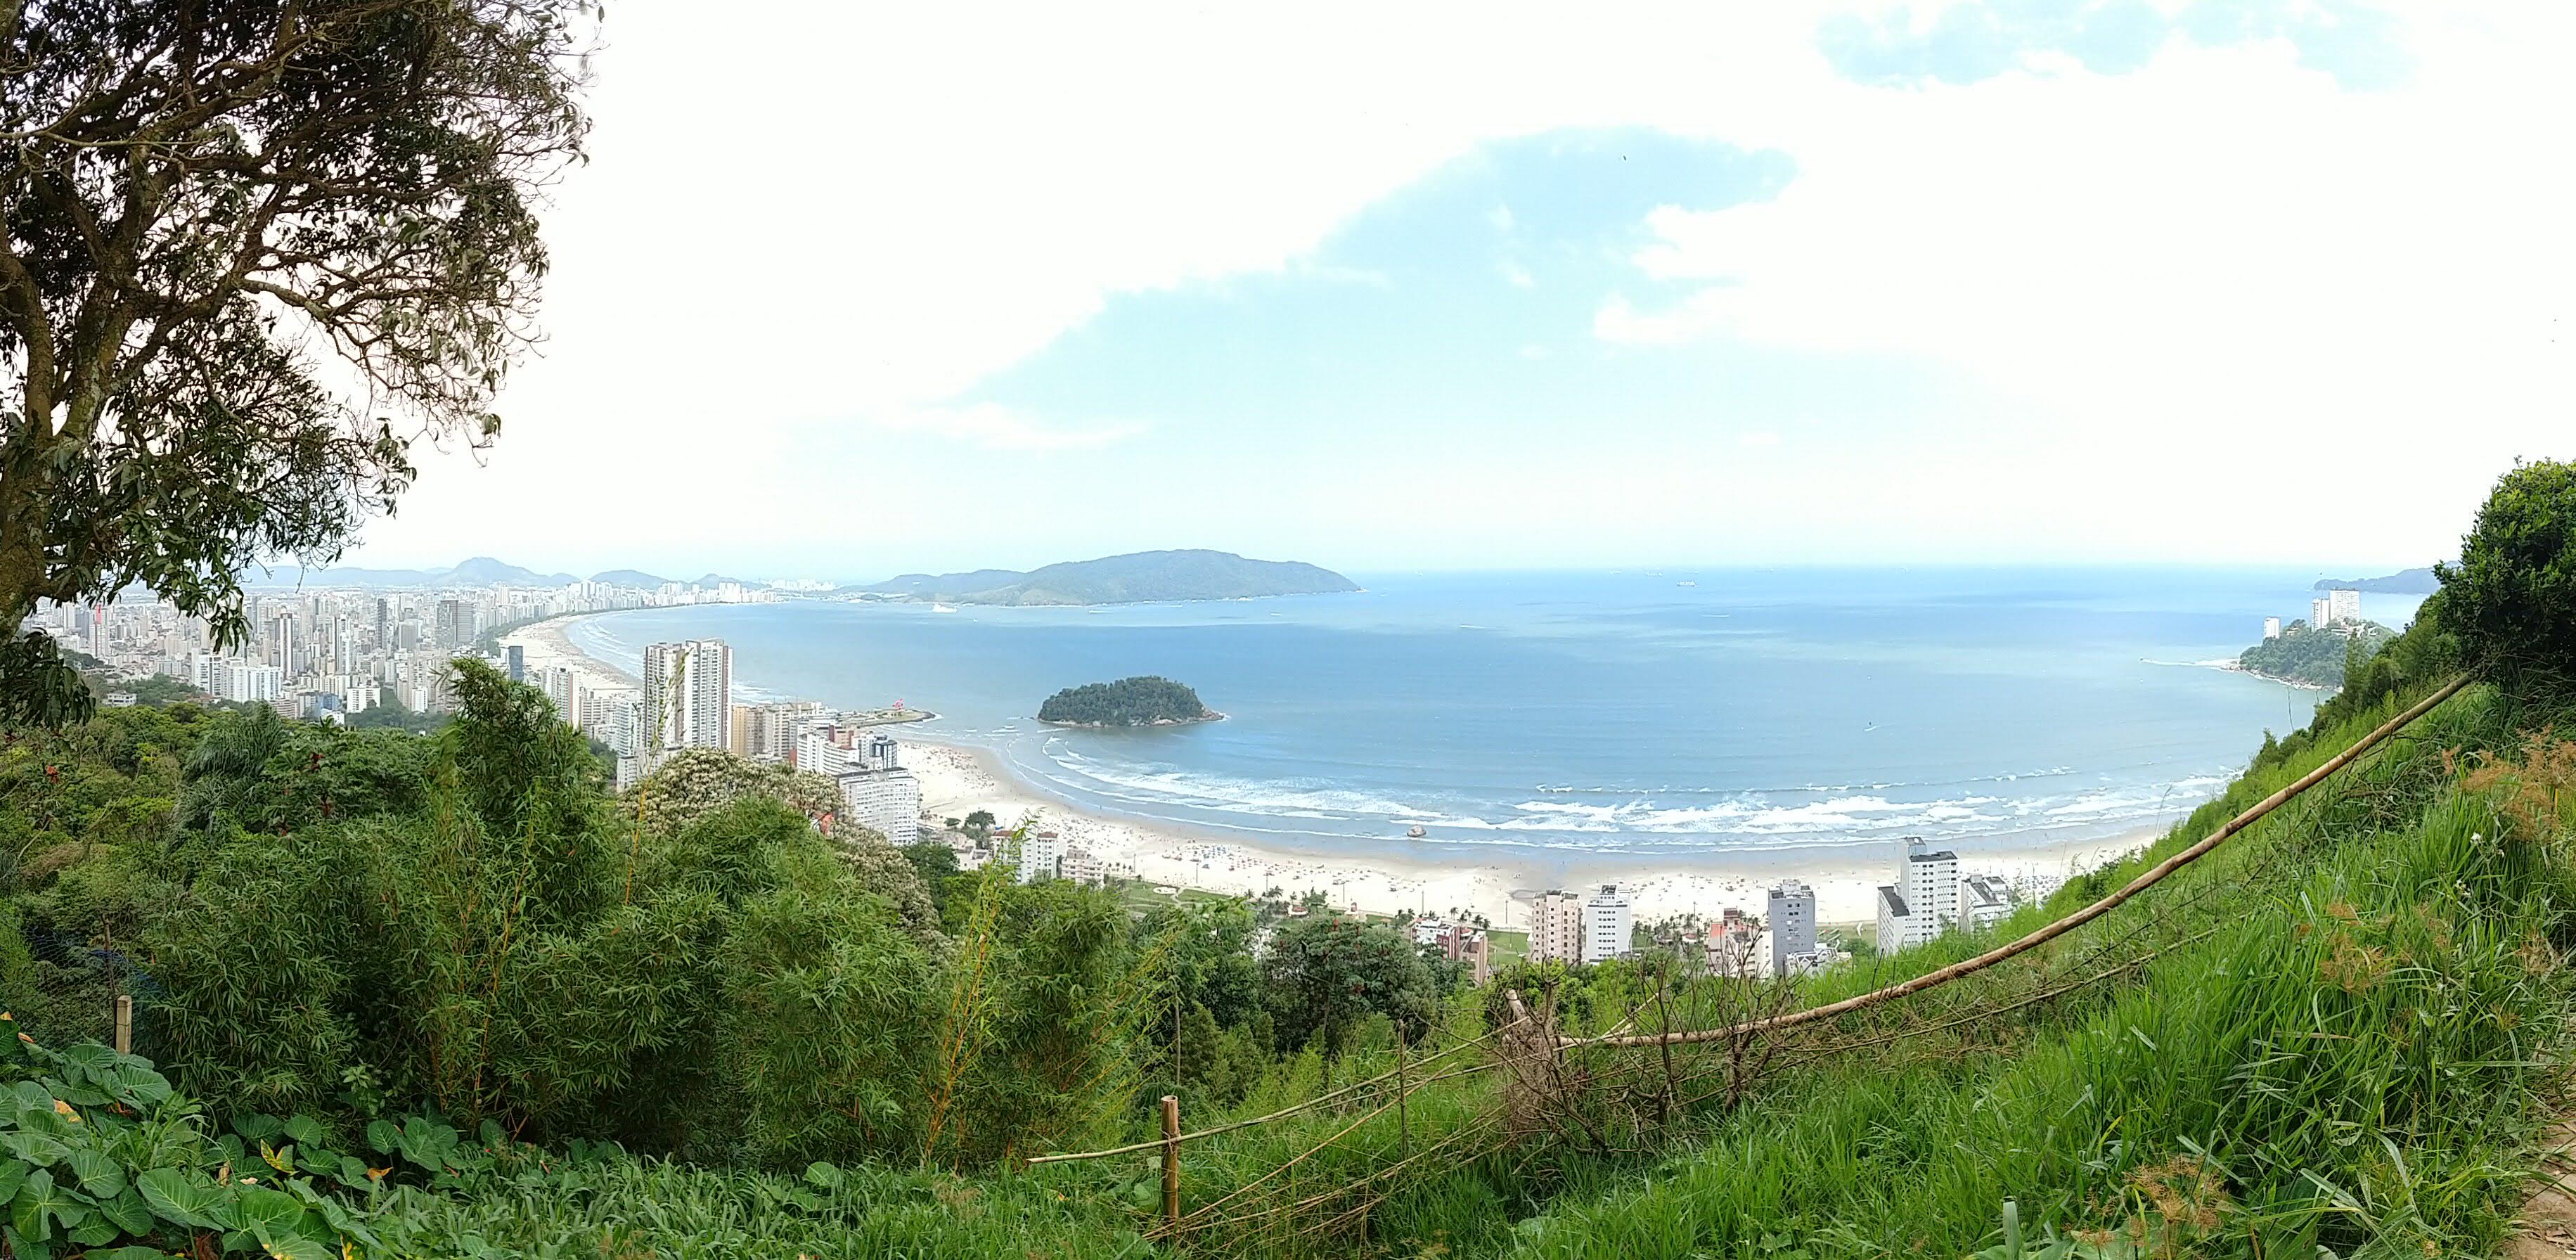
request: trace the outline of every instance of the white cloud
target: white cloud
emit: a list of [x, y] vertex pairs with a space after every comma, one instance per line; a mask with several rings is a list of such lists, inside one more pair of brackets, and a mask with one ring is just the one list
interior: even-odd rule
[[[739, 5], [711, 25], [685, 5], [614, 7], [601, 66], [594, 162], [570, 175], [550, 216], [549, 345], [503, 396], [504, 438], [483, 470], [442, 457], [357, 562], [431, 562], [484, 551], [566, 568], [585, 558], [702, 569], [786, 537], [828, 538], [846, 486], [881, 478], [967, 481], [1035, 495], [1066, 466], [1181, 449], [1227, 519], [1283, 555], [1320, 539], [1364, 549], [1405, 532], [1373, 514], [1420, 509], [1419, 564], [1531, 543], [1504, 488], [1516, 477], [1623, 476], [1613, 444], [1495, 439], [1470, 469], [1402, 465], [1410, 432], [1318, 462], [1313, 484], [1283, 481], [1260, 430], [1218, 437], [955, 405], [964, 390], [1077, 328], [1115, 294], [1294, 267], [1338, 222], [1484, 140], [1567, 127], [1645, 125], [1787, 154], [1797, 172], [1776, 201], [1706, 214], [1660, 211], [1639, 264], [1654, 276], [1591, 314], [1599, 338], [1686, 354], [1741, 338], [1763, 354], [1840, 355], [1970, 380], [2004, 405], [1968, 432], [1918, 432], [1836, 468], [1833, 421], [1753, 417], [1799, 437], [1746, 482], [1690, 463], [1743, 428], [1658, 455], [1644, 477], [1674, 482], [1547, 530], [1552, 563], [1652, 553], [1680, 538], [1869, 549], [1874, 529], [1926, 548], [2009, 551], [2028, 535], [2101, 556], [2209, 555], [2309, 528], [2345, 556], [2422, 557], [2512, 455], [2567, 455], [2570, 186], [2553, 127], [2570, 115], [2569, 9], [2427, 2], [2409, 11], [2417, 72], [2399, 91], [2345, 94], [2283, 42], [2212, 51], [2177, 44], [2143, 72], [2108, 78], [2049, 61], [1969, 88], [1875, 89], [1835, 78], [1814, 44], [1819, 5], [1201, 7], [1177, 1], [1115, 12], [1033, 5]], [[833, 558], [838, 573], [1017, 557], [1035, 520], [985, 513], [921, 535], [902, 556]], [[1187, 545], [1159, 506], [1106, 503], [1044, 519], [1051, 546]], [[772, 507], [674, 523], [601, 505], [689, 501], [694, 494]], [[1846, 484], [1876, 513], [1816, 514]], [[1334, 516], [1345, 493], [1371, 514]]]
[[925, 434], [959, 440], [987, 450], [1032, 452], [1097, 449], [1130, 440], [1146, 432], [1145, 424], [1127, 423], [1081, 427], [1052, 425], [1001, 405], [981, 403], [960, 407], [926, 407], [868, 420], [870, 426], [890, 432]]

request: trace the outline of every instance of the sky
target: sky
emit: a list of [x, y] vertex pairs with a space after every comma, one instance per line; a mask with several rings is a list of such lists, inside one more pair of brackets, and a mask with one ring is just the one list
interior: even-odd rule
[[493, 449], [422, 451], [422, 480], [344, 562], [432, 566], [483, 553], [540, 569], [856, 579], [1200, 545], [1354, 571], [1698, 565], [2243, 562], [2394, 568], [2448, 556], [2492, 482], [2517, 459], [2576, 458], [2576, 364], [2565, 325], [2576, 284], [2576, 168], [2566, 156], [2576, 5], [2292, 0], [2003, 0], [1851, 6], [1700, 2], [1680, 5], [739, 5], [615, 4], [599, 36], [590, 157], [551, 192], [544, 346], [510, 378]]

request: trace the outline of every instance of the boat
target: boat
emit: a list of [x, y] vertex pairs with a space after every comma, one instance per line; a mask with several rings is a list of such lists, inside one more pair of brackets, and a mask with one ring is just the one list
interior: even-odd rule
[[1426, 829], [1420, 825], [1415, 825], [1408, 828], [1406, 835], [1408, 839], [1423, 839], [1427, 834]]
[[941, 603], [934, 602], [932, 609], [933, 613], [954, 613], [958, 610], [951, 606]]

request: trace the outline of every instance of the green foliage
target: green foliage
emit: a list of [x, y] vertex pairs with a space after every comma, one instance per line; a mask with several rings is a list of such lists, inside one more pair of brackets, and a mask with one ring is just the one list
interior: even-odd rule
[[1136, 676], [1109, 683], [1091, 683], [1059, 691], [1042, 704], [1038, 717], [1043, 721], [1073, 725], [1120, 727], [1195, 722], [1213, 717], [1190, 687], [1162, 677]]
[[[238, 575], [269, 555], [331, 557], [371, 509], [387, 509], [410, 481], [407, 441], [418, 430], [481, 444], [498, 429], [488, 405], [525, 343], [546, 258], [534, 216], [538, 189], [581, 152], [582, 38], [594, 11], [580, 0], [498, 3], [225, 0], [212, 6], [140, 4], [109, 16], [83, 7], [11, 5], [0, 29], [0, 131], [17, 138], [0, 182], [9, 265], [0, 274], [0, 360], [11, 364], [0, 406], [0, 721], [63, 722], [84, 716], [87, 694], [65, 664], [16, 632], [39, 599], [82, 601], [140, 581], [235, 644], [247, 632]], [[340, 400], [351, 385], [369, 404], [358, 412]]]
[[1437, 1009], [1432, 976], [1411, 941], [1389, 927], [1325, 916], [1290, 921], [1277, 931], [1262, 962], [1264, 992], [1280, 1046], [1291, 1049], [1312, 1046], [1329, 1059], [1340, 1053], [1352, 1032], [1367, 1015], [1380, 1014], [1400, 1023], [1410, 1040], [1419, 1041]]
[[2443, 587], [2432, 599], [2444, 624], [2457, 636], [2467, 661], [2489, 674], [2526, 687], [2541, 684], [2563, 692], [2576, 677], [2576, 465], [2546, 461], [2518, 466], [2501, 478], [2464, 539], [2459, 564], [2436, 566]]
[[2341, 687], [2350, 668], [2356, 667], [2378, 653], [2396, 634], [2373, 622], [2354, 627], [2315, 628], [2295, 621], [2277, 637], [2249, 647], [2240, 655], [2239, 664], [2248, 671], [2271, 678], [2320, 687]]

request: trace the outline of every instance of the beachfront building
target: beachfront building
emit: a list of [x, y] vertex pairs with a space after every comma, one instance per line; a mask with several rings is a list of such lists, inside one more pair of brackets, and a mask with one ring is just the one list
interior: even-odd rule
[[1631, 908], [1627, 900], [1618, 894], [1616, 884], [1604, 884], [1583, 907], [1582, 962], [1596, 963], [1629, 954], [1632, 928]]
[[1877, 914], [1876, 948], [1880, 954], [1893, 953], [1917, 942], [1913, 910], [1897, 886], [1885, 885], [1876, 887]]
[[1528, 939], [1527, 957], [1532, 963], [1556, 961], [1572, 964], [1582, 961], [1583, 914], [1580, 901], [1574, 892], [1551, 890], [1537, 898]]
[[841, 821], [874, 830], [895, 846], [909, 845], [918, 839], [921, 793], [919, 783], [910, 771], [895, 767], [844, 771], [835, 778], [846, 808]]
[[2000, 920], [2010, 913], [2012, 906], [2009, 889], [2004, 880], [1993, 875], [1967, 875], [1960, 880], [1958, 923], [1969, 931], [1981, 930]]
[[1770, 971], [1775, 977], [1790, 974], [1788, 958], [1791, 954], [1812, 953], [1816, 950], [1816, 898], [1812, 887], [1802, 881], [1791, 879], [1780, 882], [1769, 891], [1765, 920], [1769, 928], [1770, 946], [1768, 957]]
[[648, 645], [643, 654], [644, 707], [648, 722], [648, 760], [687, 747], [726, 748], [731, 740], [730, 646], [723, 640], [702, 639]]
[[2282, 634], [2282, 621], [2278, 616], [2264, 617], [2262, 635], [2263, 641], [2271, 641], [2279, 639]]
[[1038, 831], [1024, 838], [1019, 847], [1016, 883], [1025, 884], [1059, 876], [1064, 852], [1063, 842], [1055, 831]]
[[1096, 855], [1085, 848], [1066, 848], [1058, 862], [1058, 878], [1088, 886], [1098, 886], [1105, 883], [1108, 872], [1107, 865]]
[[793, 758], [799, 732], [826, 712], [818, 701], [803, 700], [734, 706], [734, 752], [750, 759], [767, 762], [787, 762]]
[[1912, 907], [1916, 937], [1907, 944], [1924, 944], [1944, 932], [1955, 921], [1958, 907], [1958, 858], [1953, 850], [1930, 851], [1922, 837], [1906, 837], [1907, 850], [1900, 879], [1907, 903]]

